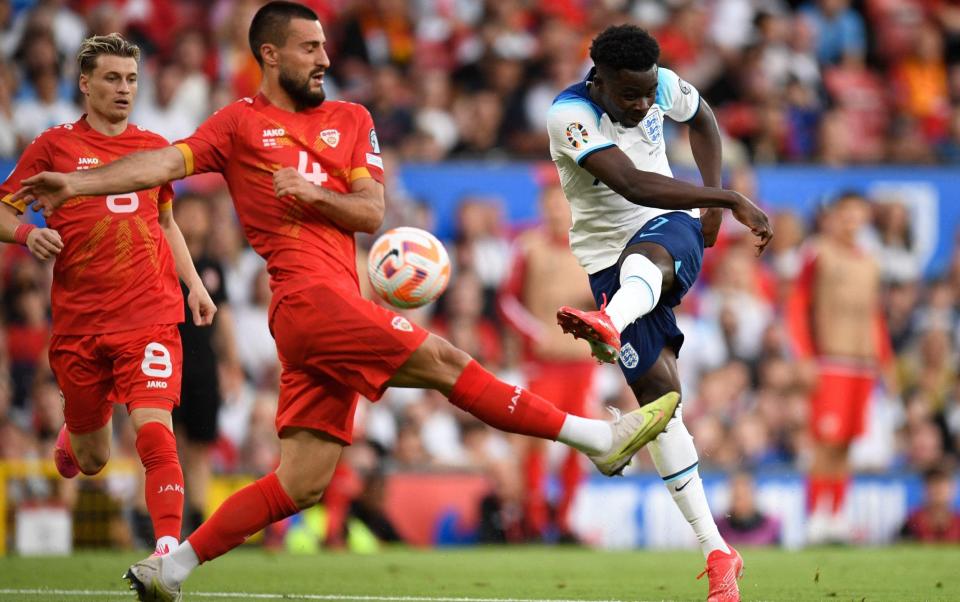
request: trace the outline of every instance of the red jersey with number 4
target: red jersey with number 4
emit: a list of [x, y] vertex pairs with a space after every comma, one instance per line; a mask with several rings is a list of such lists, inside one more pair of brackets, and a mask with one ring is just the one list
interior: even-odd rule
[[383, 182], [383, 165], [372, 120], [367, 110], [359, 104], [328, 100], [318, 107], [292, 113], [274, 106], [262, 94], [254, 98], [245, 98], [225, 107], [206, 120], [192, 136], [176, 144], [185, 157], [186, 173], [221, 172], [225, 178], [247, 238], [255, 250], [266, 259], [273, 292], [273, 307], [284, 296], [320, 283], [358, 288], [354, 232], [343, 229], [309, 204], [291, 197], [278, 198], [274, 192], [273, 173], [284, 167], [295, 167], [308, 181], [338, 193], [350, 193], [352, 182], [363, 177]]
[[[170, 210], [173, 194], [170, 185], [117, 195], [77, 197], [69, 200], [47, 220], [47, 225], [59, 232], [65, 246], [55, 261], [51, 296], [54, 333], [62, 335], [91, 335], [125, 331], [152, 325], [180, 323], [184, 317], [183, 303], [173, 258], [158, 221], [160, 209]], [[42, 133], [26, 148], [12, 173], [0, 188], [1, 199], [22, 213], [26, 208], [23, 202], [11, 203], [10, 198], [23, 180], [42, 171], [67, 172], [98, 167], [135, 152], [163, 147], [168, 144], [163, 137], [133, 125], [117, 136], [107, 136], [91, 128], [84, 116], [75, 123], [56, 126]]]

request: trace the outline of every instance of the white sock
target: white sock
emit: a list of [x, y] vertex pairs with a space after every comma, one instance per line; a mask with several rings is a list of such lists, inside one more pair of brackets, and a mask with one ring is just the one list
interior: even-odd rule
[[663, 277], [661, 270], [647, 257], [636, 253], [628, 256], [620, 267], [620, 287], [607, 304], [604, 310], [620, 333], [639, 318], [653, 310], [661, 296]]
[[179, 585], [183, 583], [189, 575], [200, 563], [198, 558], [189, 541], [185, 541], [172, 553], [163, 557], [163, 561], [161, 564], [161, 578], [165, 583], [173, 585]]
[[700, 544], [701, 550], [706, 559], [713, 550], [720, 550], [729, 554], [729, 549], [719, 532], [708, 504], [698, 469], [698, 456], [691, 436], [682, 421], [681, 407], [678, 406], [676, 414], [669, 422], [665, 431], [647, 446], [658, 472], [662, 477], [676, 504], [694, 531]]
[[588, 454], [596, 454], [608, 451], [613, 444], [612, 429], [606, 421], [584, 418], [572, 414], [568, 414], [562, 426], [557, 440]]
[[163, 536], [157, 540], [155, 550], [155, 552], [162, 555], [164, 554], [171, 553], [177, 549], [179, 545], [179, 541], [175, 537], [169, 536]]

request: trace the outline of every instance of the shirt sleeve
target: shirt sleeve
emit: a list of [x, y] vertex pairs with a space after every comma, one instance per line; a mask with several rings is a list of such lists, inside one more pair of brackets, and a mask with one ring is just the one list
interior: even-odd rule
[[160, 187], [158, 199], [158, 207], [159, 211], [165, 211], [172, 210], [172, 206], [174, 197], [174, 192], [171, 184], [167, 183]]
[[595, 152], [614, 146], [614, 143], [600, 132], [598, 112], [585, 100], [565, 100], [554, 104], [549, 111], [547, 116], [548, 130], [550, 140], [551, 154], [554, 160], [567, 156], [580, 166], [586, 157]]
[[698, 113], [700, 105], [700, 95], [696, 88], [689, 83], [683, 80], [673, 71], [661, 66], [658, 71], [658, 85], [655, 103], [659, 105], [665, 114], [677, 122], [688, 122]]
[[205, 120], [191, 136], [174, 144], [184, 156], [186, 176], [210, 172], [222, 172], [225, 168], [230, 155], [238, 116], [237, 111], [238, 103], [247, 101], [244, 99], [221, 109]]
[[350, 182], [363, 178], [371, 178], [382, 184], [384, 180], [383, 165], [380, 147], [372, 118], [367, 110], [363, 107], [358, 105], [358, 130], [354, 148], [352, 152], [349, 176]]
[[0, 200], [5, 203], [17, 209], [18, 213], [24, 213], [27, 204], [23, 201], [12, 202], [10, 199], [16, 191], [20, 189], [21, 181], [43, 171], [48, 171], [52, 169], [52, 163], [48, 150], [48, 137], [41, 134], [25, 149], [16, 165], [11, 173], [0, 187]]

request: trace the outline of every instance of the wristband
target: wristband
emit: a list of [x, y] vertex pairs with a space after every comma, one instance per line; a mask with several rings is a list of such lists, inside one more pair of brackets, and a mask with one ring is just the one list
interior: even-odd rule
[[21, 245], [26, 245], [28, 234], [38, 227], [33, 224], [22, 223], [16, 228], [14, 234], [14, 241]]

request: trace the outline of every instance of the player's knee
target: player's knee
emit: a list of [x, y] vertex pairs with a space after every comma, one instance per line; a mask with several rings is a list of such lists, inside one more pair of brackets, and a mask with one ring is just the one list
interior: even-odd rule
[[96, 448], [86, 448], [80, 447], [74, 449], [74, 454], [80, 471], [86, 475], [94, 475], [99, 473], [106, 465], [109, 460], [110, 454], [109, 448], [102, 449]]
[[299, 481], [287, 491], [289, 497], [299, 509], [304, 509], [309, 508], [319, 503], [331, 479], [327, 478], [323, 479], [319, 478], [306, 478]]

